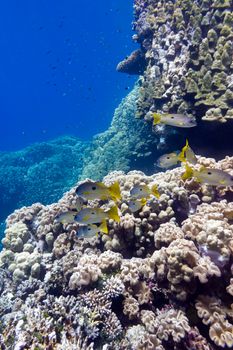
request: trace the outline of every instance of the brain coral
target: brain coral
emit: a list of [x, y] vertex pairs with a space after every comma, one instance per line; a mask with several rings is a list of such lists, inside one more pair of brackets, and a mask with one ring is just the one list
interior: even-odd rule
[[[176, 349], [215, 350], [233, 347], [232, 259], [233, 255], [231, 244], [233, 237], [231, 192], [229, 188], [215, 188], [213, 192], [204, 185], [180, 179], [185, 168], [181, 167], [172, 170], [147, 176], [140, 171], [132, 171], [127, 174], [119, 171], [108, 174], [103, 181], [107, 185], [115, 181], [119, 182], [122, 198], [117, 204], [120, 216], [120, 222], [108, 221], [109, 234], [86, 238], [77, 236], [78, 224], [74, 222], [67, 224], [58, 223], [55, 217], [77, 203], [77, 196], [74, 188], [68, 192], [56, 203], [46, 206], [37, 204], [17, 210], [8, 217], [3, 242], [4, 248], [0, 255], [0, 343], [2, 348], [24, 348], [83, 349], [111, 349], [115, 350], [148, 349], [167, 350]], [[132, 213], [127, 205], [130, 195], [130, 189], [136, 184], [146, 184], [150, 186], [157, 183], [161, 198], [149, 197], [144, 208]], [[227, 169], [230, 173], [233, 158], [227, 157], [220, 161], [199, 157], [197, 167], [204, 163], [220, 169]], [[89, 206], [103, 206], [106, 210], [113, 203], [97, 200], [88, 202]]]

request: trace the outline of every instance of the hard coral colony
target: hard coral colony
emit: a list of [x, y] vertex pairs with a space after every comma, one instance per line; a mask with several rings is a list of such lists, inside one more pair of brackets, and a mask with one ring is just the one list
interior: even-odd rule
[[[88, 180], [79, 183], [69, 191], [56, 203], [45, 206], [39, 203], [17, 210], [7, 218], [3, 250], [0, 254], [0, 343], [2, 349], [42, 349], [167, 350], [215, 350], [233, 347], [233, 209], [232, 194], [233, 158], [228, 156], [218, 162], [214, 159], [197, 156], [190, 151], [187, 142], [180, 155], [181, 166], [174, 169], [148, 176], [139, 171], [124, 172], [120, 171], [111, 172], [100, 182]], [[204, 44], [198, 31], [200, 19], [207, 29], [211, 22], [214, 31], [206, 30], [209, 45], [215, 42], [217, 50], [201, 50], [209, 57], [190, 56], [192, 69], [190, 74], [211, 61], [214, 73], [218, 74], [217, 65], [226, 65], [226, 73], [229, 68], [226, 44], [231, 36], [232, 12], [232, 2], [227, 0], [203, 1], [150, 1], [135, 0], [135, 29], [144, 49], [149, 47], [150, 59], [162, 60], [167, 70], [174, 72], [171, 91], [166, 91], [166, 81], [160, 90], [153, 86], [153, 95], [149, 87], [151, 80], [155, 85], [160, 80], [151, 78], [159, 72], [155, 69], [152, 73], [150, 64], [146, 69], [150, 82], [146, 88], [146, 79], [141, 87], [145, 89], [147, 107], [162, 95], [157, 96], [158, 92], [167, 93], [164, 107], [184, 106], [181, 93], [179, 99], [171, 98], [182, 91], [175, 74], [185, 75], [182, 57], [188, 52], [187, 39], [192, 39], [194, 51]], [[223, 88], [213, 90], [220, 102], [226, 101], [220, 108], [224, 119], [229, 119], [231, 103], [223, 95], [227, 93]], [[190, 77], [194, 80], [195, 94], [201, 93], [200, 76]], [[195, 29], [191, 34], [191, 28], [185, 26], [184, 14], [189, 14], [189, 19]], [[165, 53], [155, 49], [160, 45], [168, 51], [166, 56], [152, 56]], [[202, 97], [202, 102], [214, 97], [207, 91]], [[204, 76], [202, 84], [207, 88], [209, 80]], [[222, 39], [222, 47], [218, 47], [218, 33]], [[152, 34], [155, 30], [159, 33], [155, 39]], [[153, 51], [151, 45], [148, 38], [153, 38]], [[175, 60], [167, 60], [170, 56]], [[167, 28], [169, 22], [172, 28]], [[179, 60], [174, 64], [177, 56]]]

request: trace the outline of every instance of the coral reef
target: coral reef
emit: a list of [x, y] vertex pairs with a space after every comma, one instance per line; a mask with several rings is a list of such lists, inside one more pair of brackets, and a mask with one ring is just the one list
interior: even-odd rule
[[232, 0], [226, 1], [194, 0], [166, 1], [148, 0], [150, 1], [134, 0], [135, 17], [134, 28], [136, 32], [133, 38], [139, 43], [144, 51], [147, 62], [147, 67], [143, 75], [140, 96], [138, 103], [138, 114], [144, 116], [147, 112], [159, 109], [166, 112], [185, 112], [194, 114], [204, 121], [215, 121], [223, 123], [233, 118], [232, 100], [233, 94], [233, 86], [232, 82], [233, 70], [232, 58], [233, 50], [233, 21], [232, 16], [233, 4]]
[[[103, 180], [107, 186], [118, 180], [123, 198], [117, 204], [121, 222], [107, 221], [109, 233], [90, 237], [79, 237], [77, 231], [79, 226], [77, 222], [61, 223], [56, 219], [58, 215], [77, 205], [78, 198], [73, 187], [56, 203], [49, 205], [36, 204], [18, 209], [7, 218], [3, 250], [0, 254], [0, 344], [3, 349], [63, 349], [166, 350], [184, 349], [191, 350], [215, 350], [233, 347], [233, 309], [232, 296], [233, 266], [233, 212], [232, 193], [229, 188], [215, 187], [198, 183], [193, 179], [183, 181], [181, 177], [185, 170], [181, 167], [148, 176], [139, 171], [131, 171], [126, 174], [120, 170], [109, 173]], [[131, 188], [136, 184], [152, 186], [157, 183], [160, 197], [149, 196], [146, 204], [136, 212], [131, 212], [128, 204]], [[205, 166], [226, 170], [233, 176], [233, 158], [227, 157], [219, 162], [199, 156], [195, 167]], [[96, 206], [107, 209], [112, 205], [111, 201], [96, 200], [87, 202], [91, 207]]]
[[134, 74], [139, 75], [137, 74], [142, 74], [146, 66], [146, 62], [144, 52], [143, 54], [142, 50], [135, 50], [127, 57], [121, 62], [118, 64], [116, 70], [119, 72], [130, 74]]
[[[88, 177], [100, 179], [110, 171], [119, 170], [127, 171], [136, 166], [145, 170], [149, 167], [151, 172], [153, 167], [153, 162], [150, 168], [146, 161], [153, 158], [153, 152], [157, 152], [157, 147], [158, 139], [151, 132], [150, 127], [140, 120], [135, 120], [135, 107], [138, 96], [138, 85], [135, 88], [122, 102], [116, 110], [110, 127], [104, 132], [95, 136], [92, 140], [88, 142], [80, 140], [75, 137], [64, 136], [53, 141], [35, 144], [20, 151], [0, 153], [0, 221], [3, 221], [11, 212], [17, 208], [37, 202], [48, 204], [56, 201], [79, 180]], [[4, 225], [0, 223], [0, 237], [2, 237], [4, 230]], [[124, 147], [120, 146], [124, 143]]]
[[85, 155], [83, 169], [81, 176], [81, 179], [86, 178], [101, 179], [108, 173], [115, 170], [130, 171], [128, 170], [138, 168], [146, 171], [152, 171], [153, 165], [150, 167], [150, 161], [154, 160], [154, 155], [157, 151], [157, 147], [159, 143], [159, 138], [151, 132], [150, 126], [141, 120], [135, 119], [136, 107], [136, 101], [138, 100], [139, 92], [139, 87], [136, 83], [135, 87], [121, 103], [115, 111], [110, 127], [103, 133], [95, 136], [93, 140], [91, 149], [89, 153]]
[[41, 143], [36, 143], [22, 150], [14, 152], [0, 152], [0, 189], [1, 193], [0, 202], [0, 221], [8, 215], [15, 209], [25, 205], [30, 205], [36, 202], [40, 202], [48, 204], [58, 200], [62, 195], [66, 191], [74, 185], [79, 177], [82, 170], [83, 160], [83, 155], [89, 146], [88, 142], [81, 141], [74, 137], [64, 136], [53, 141]]
[[[153, 128], [164, 148], [170, 146], [170, 152], [180, 147], [179, 140], [188, 137], [193, 147], [201, 154], [220, 159], [231, 152], [231, 138], [233, 127], [233, 65], [232, 61], [233, 53], [233, 22], [232, 18], [233, 6], [232, 0], [213, 1], [209, 0], [181, 0], [177, 1], [153, 0], [134, 0], [134, 21], [133, 28], [136, 33], [133, 38], [140, 46], [139, 50], [145, 55], [146, 66], [139, 80], [140, 86], [136, 117], [145, 119], [151, 126], [153, 118], [153, 112], [162, 113], [183, 113], [196, 118], [197, 126], [191, 130], [176, 128], [160, 125]], [[118, 64], [127, 70], [128, 59]], [[171, 134], [179, 134], [178, 138]], [[215, 144], [219, 144], [216, 150]]]
[[[232, 36], [232, 16], [233, 4], [231, 0], [181, 0], [175, 1], [135, 0], [135, 39], [142, 47], [118, 65], [118, 71], [143, 74], [140, 81], [118, 107], [108, 131], [96, 136], [90, 144], [70, 137], [31, 147], [28, 151], [2, 155], [1, 206], [5, 209], [4, 216], [17, 205], [29, 205], [16, 210], [7, 218], [2, 250], [0, 254], [0, 345], [2, 349], [9, 349], [158, 350], [216, 350], [233, 348], [233, 215], [232, 188], [203, 184], [194, 177], [186, 180], [181, 178], [186, 168], [182, 165], [172, 170], [153, 174], [152, 169], [158, 149], [184, 141], [168, 143], [168, 137], [180, 137], [173, 129], [159, 126], [152, 135], [150, 125], [134, 116], [150, 120], [152, 111], [188, 113], [195, 115], [199, 124], [192, 137], [207, 143], [205, 124], [216, 126], [229, 125], [226, 140], [232, 131]], [[82, 205], [95, 214], [97, 207], [105, 218], [108, 234], [100, 233], [91, 237], [79, 236], [80, 225], [74, 218], [80, 204], [74, 184], [87, 178], [102, 180], [105, 188], [118, 181], [122, 198], [114, 201], [104, 199], [84, 200]], [[199, 171], [203, 166], [224, 171], [233, 176], [233, 157], [228, 156], [221, 160], [197, 156], [197, 162], [192, 169]], [[149, 189], [143, 205], [134, 212], [129, 203], [134, 200], [131, 192], [136, 186]], [[106, 216], [115, 205], [120, 218], [118, 222]], [[68, 211], [72, 211], [72, 220], [66, 222], [58, 219]], [[156, 184], [159, 194], [157, 198], [152, 191]]]

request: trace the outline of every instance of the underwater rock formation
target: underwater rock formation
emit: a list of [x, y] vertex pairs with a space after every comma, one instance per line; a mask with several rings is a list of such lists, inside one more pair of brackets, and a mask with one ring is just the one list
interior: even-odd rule
[[[153, 112], [164, 113], [183, 113], [197, 117], [197, 127], [191, 130], [176, 128], [181, 138], [188, 137], [193, 146], [201, 154], [219, 159], [229, 153], [231, 149], [233, 126], [233, 67], [232, 59], [233, 55], [233, 0], [180, 0], [176, 1], [154, 0], [134, 0], [134, 23], [133, 28], [136, 33], [133, 38], [140, 46], [141, 51], [145, 54], [146, 67], [140, 79], [141, 88], [137, 104], [137, 117], [143, 118], [151, 124]], [[164, 138], [165, 144], [170, 145], [171, 152], [178, 147], [177, 141], [170, 143], [167, 137], [173, 128], [165, 126], [165, 135], [163, 129], [156, 130], [157, 134]]]
[[[183, 349], [192, 350], [214, 350], [233, 347], [233, 264], [233, 211], [232, 192], [227, 187], [215, 187], [197, 182], [194, 178], [183, 181], [181, 176], [184, 172], [184, 166], [149, 176], [139, 171], [132, 171], [127, 174], [119, 170], [108, 174], [103, 181], [107, 186], [117, 181], [120, 186], [122, 198], [117, 204], [120, 216], [120, 222], [108, 220], [109, 233], [89, 238], [81, 238], [77, 236], [78, 222], [60, 223], [56, 218], [68, 209], [77, 206], [78, 198], [74, 187], [56, 203], [49, 205], [36, 204], [17, 210], [7, 218], [6, 236], [3, 240], [4, 248], [0, 255], [0, 343], [3, 349], [66, 349], [161, 350]], [[160, 197], [150, 196], [144, 206], [136, 212], [131, 212], [128, 203], [131, 197], [130, 191], [133, 185], [157, 185]], [[233, 158], [227, 157], [219, 162], [199, 156], [195, 168], [206, 166], [224, 170], [233, 176]], [[90, 207], [110, 208], [114, 202], [97, 200], [87, 202]]]
[[144, 71], [146, 67], [146, 62], [145, 55], [142, 50], [139, 49], [132, 52], [132, 53], [121, 62], [118, 64], [116, 70], [119, 72], [136, 75], [142, 74]]
[[138, 114], [144, 117], [149, 110], [160, 110], [166, 112], [192, 113], [204, 121], [226, 122], [233, 118], [233, 65], [232, 61], [233, 53], [233, 0], [193, 0], [166, 1], [148, 0], [150, 1], [135, 0], [134, 4], [135, 14], [134, 28], [137, 34], [133, 37], [146, 52], [147, 67], [143, 76], [140, 97], [138, 104]]
[[[158, 137], [151, 132], [151, 128], [143, 121], [135, 118], [136, 110], [136, 104], [139, 94], [139, 86], [136, 84], [134, 89], [122, 101], [120, 105], [116, 108], [110, 127], [104, 132], [95, 136], [93, 139], [91, 150], [85, 154], [82, 174], [80, 178], [84, 179], [89, 177], [96, 180], [103, 178], [108, 172], [116, 170], [129, 171], [130, 169], [139, 168], [143, 170], [152, 171], [153, 169], [153, 161], [155, 153], [157, 153], [157, 147], [160, 141]], [[140, 162], [140, 168], [138, 165]]]

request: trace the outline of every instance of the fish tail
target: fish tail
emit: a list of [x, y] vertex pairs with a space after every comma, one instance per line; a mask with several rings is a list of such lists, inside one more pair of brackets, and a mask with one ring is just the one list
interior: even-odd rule
[[114, 182], [109, 188], [110, 193], [112, 197], [115, 201], [121, 200], [122, 196], [121, 198], [121, 193], [119, 184], [118, 182]]
[[159, 198], [160, 196], [160, 194], [158, 190], [158, 186], [155, 184], [154, 184], [151, 189], [152, 194], [156, 197]]
[[178, 156], [178, 160], [181, 162], [186, 162], [185, 154], [183, 150], [182, 148], [182, 150], [179, 154]]
[[104, 220], [99, 227], [100, 231], [103, 233], [108, 234], [109, 230], [108, 232], [108, 228], [107, 225], [106, 220]]
[[189, 165], [185, 164], [185, 172], [182, 176], [182, 180], [185, 180], [190, 178], [193, 177], [194, 173], [193, 169], [189, 166]]
[[113, 206], [108, 212], [108, 216], [111, 220], [112, 219], [117, 222], [120, 222], [120, 218], [118, 213], [118, 209], [117, 206]]
[[153, 113], [153, 125], [156, 125], [160, 123], [161, 121], [161, 115], [157, 113]]
[[189, 144], [187, 139], [186, 138], [186, 143], [184, 147], [182, 149], [179, 155], [178, 156], [178, 160], [182, 162], [186, 162], [187, 161], [186, 156], [186, 152], [189, 147]]

